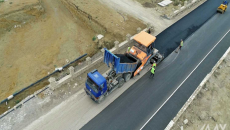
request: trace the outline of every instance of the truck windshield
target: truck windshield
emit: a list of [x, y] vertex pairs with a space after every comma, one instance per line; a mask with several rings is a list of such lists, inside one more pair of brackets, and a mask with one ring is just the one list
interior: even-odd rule
[[92, 90], [93, 89], [94, 92], [98, 93], [98, 91], [99, 87], [92, 81], [94, 80], [92, 80], [88, 77], [86, 82], [89, 86]]
[[145, 46], [141, 44], [136, 41], [135, 40], [134, 46], [135, 46], [141, 50], [145, 52], [147, 52], [147, 47], [145, 47]]

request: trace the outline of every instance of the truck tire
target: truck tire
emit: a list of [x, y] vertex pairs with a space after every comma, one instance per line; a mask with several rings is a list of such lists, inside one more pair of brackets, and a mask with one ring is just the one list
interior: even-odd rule
[[130, 73], [126, 73], [125, 75], [124, 73], [124, 78], [125, 82], [129, 81], [131, 78], [131, 74]]
[[124, 78], [120, 77], [118, 80], [118, 86], [119, 88], [122, 87], [125, 82]]

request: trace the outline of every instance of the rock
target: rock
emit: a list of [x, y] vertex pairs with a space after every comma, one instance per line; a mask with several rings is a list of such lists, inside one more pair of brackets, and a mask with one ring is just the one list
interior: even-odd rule
[[185, 125], [186, 124], [188, 123], [188, 119], [186, 119], [183, 121]]
[[201, 120], [203, 120], [208, 117], [208, 114], [206, 112], [202, 111], [201, 112], [200, 116], [199, 116]]
[[217, 68], [221, 69], [222, 67], [222, 65], [218, 65], [220, 66]]
[[187, 6], [187, 3], [189, 2], [185, 1], [184, 2], [184, 6]]
[[104, 36], [102, 34], [98, 34], [100, 35], [97, 35], [97, 37], [99, 40], [103, 38]]
[[218, 112], [217, 115], [220, 116], [222, 115], [221, 112]]

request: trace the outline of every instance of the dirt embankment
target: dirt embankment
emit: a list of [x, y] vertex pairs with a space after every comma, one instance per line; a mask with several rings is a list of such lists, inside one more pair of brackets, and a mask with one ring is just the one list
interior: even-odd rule
[[[112, 10], [96, 0], [40, 0], [25, 0], [17, 1], [9, 0], [2, 3], [0, 6], [5, 8], [0, 8], [1, 15], [0, 16], [0, 44], [0, 82], [1, 86], [0, 91], [0, 101], [13, 93], [27, 86], [50, 73], [57, 67], [65, 65], [67, 60], [71, 61], [83, 54], [88, 53], [89, 56], [98, 51], [97, 44], [91, 39], [98, 34], [104, 34], [104, 42], [106, 45], [111, 44], [116, 40], [123, 41], [127, 33], [135, 34], [137, 27], [145, 28], [145, 26], [142, 22], [124, 14], [120, 14], [114, 10]], [[79, 9], [75, 9], [77, 5]], [[35, 91], [34, 89], [31, 94]]]
[[[95, 33], [104, 35], [105, 36], [104, 43], [107, 44], [112, 44], [113, 46], [115, 40], [121, 41], [125, 40], [125, 36], [129, 33], [133, 35], [134, 33], [135, 35], [137, 27], [141, 27], [142, 29], [146, 27], [142, 22], [131, 17], [126, 14], [119, 12], [108, 7], [102, 3], [97, 0], [62, 0], [62, 1], [69, 10], [75, 19], [79, 19], [84, 22], [84, 26], [86, 26], [94, 31]], [[101, 8], [98, 7], [103, 7]]]
[[0, 34], [2, 35], [6, 33], [6, 32], [10, 32], [11, 29], [21, 27], [27, 23], [38, 18], [43, 14], [44, 14], [44, 9], [41, 5], [41, 1], [39, 0], [34, 0], [21, 2], [17, 1], [10, 0], [2, 3], [0, 3]]

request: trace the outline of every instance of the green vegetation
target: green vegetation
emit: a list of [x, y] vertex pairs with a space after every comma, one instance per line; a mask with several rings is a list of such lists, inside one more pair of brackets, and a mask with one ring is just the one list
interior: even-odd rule
[[95, 35], [92, 39], [92, 41], [95, 41], [96, 40], [96, 36]]
[[17, 100], [16, 99], [15, 104], [17, 104], [21, 101], [19, 100]]

